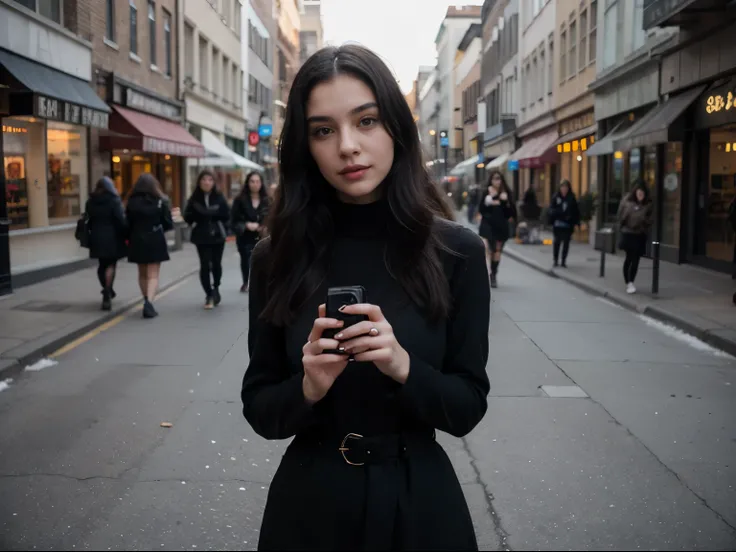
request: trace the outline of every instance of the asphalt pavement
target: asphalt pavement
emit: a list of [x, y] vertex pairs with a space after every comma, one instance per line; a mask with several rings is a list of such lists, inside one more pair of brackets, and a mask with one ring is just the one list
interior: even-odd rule
[[[469, 502], [481, 549], [707, 549], [734, 550], [736, 539], [736, 360], [691, 338], [506, 258], [502, 263], [492, 307], [489, 413], [466, 439], [439, 436], [455, 466]], [[202, 310], [203, 295], [195, 276], [173, 286], [158, 302], [160, 317], [147, 322], [136, 309], [67, 347], [54, 364], [39, 371], [26, 371], [0, 389], [0, 549], [192, 550], [255, 549], [268, 486], [288, 442], [268, 442], [255, 435], [242, 417], [238, 390], [247, 362], [247, 295], [239, 294], [238, 256], [227, 255], [222, 305], [211, 311]]]

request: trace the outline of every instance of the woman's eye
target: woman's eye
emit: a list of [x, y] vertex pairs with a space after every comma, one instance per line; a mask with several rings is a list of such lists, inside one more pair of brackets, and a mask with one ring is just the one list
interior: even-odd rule
[[365, 117], [360, 121], [360, 125], [365, 127], [370, 126], [371, 126], [379, 121], [377, 119], [373, 117]]
[[320, 127], [313, 130], [312, 134], [317, 137], [324, 137], [328, 135], [331, 131], [332, 130], [326, 127]]

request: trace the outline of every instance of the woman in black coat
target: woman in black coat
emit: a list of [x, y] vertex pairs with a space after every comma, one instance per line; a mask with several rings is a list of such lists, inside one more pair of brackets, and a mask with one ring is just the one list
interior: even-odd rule
[[[280, 158], [280, 190], [269, 215], [269, 238], [260, 240], [253, 253], [249, 302], [249, 365], [242, 383], [243, 414], [258, 434], [268, 439], [292, 439], [270, 487], [259, 539], [261, 550], [468, 550], [478, 547], [467, 503], [450, 460], [435, 437], [438, 430], [460, 437], [469, 433], [486, 414], [489, 386], [487, 371], [490, 289], [483, 244], [474, 232], [441, 216], [448, 210], [425, 168], [415, 122], [396, 80], [382, 60], [363, 46], [346, 45], [321, 49], [304, 63], [293, 83], [286, 112]], [[350, 286], [350, 299], [334, 288], [327, 308], [329, 288]], [[352, 325], [345, 317], [356, 316], [362, 321]]]
[[491, 282], [491, 287], [497, 287], [497, 274], [504, 245], [510, 236], [510, 222], [517, 218], [516, 209], [504, 177], [499, 171], [494, 171], [489, 177], [486, 193], [481, 195], [478, 210], [481, 219], [479, 234], [486, 244], [486, 260]]
[[98, 277], [102, 290], [103, 299], [102, 304], [102, 310], [111, 311], [111, 301], [116, 295], [113, 289], [117, 261], [127, 255], [126, 239], [127, 235], [127, 226], [123, 204], [112, 180], [108, 177], [103, 177], [97, 183], [94, 191], [86, 203], [85, 212], [88, 218], [90, 258], [98, 259]]
[[200, 281], [206, 296], [204, 308], [209, 310], [221, 303], [221, 296], [219, 291], [222, 275], [222, 259], [227, 236], [227, 231], [225, 225], [229, 221], [230, 211], [226, 199], [215, 186], [215, 175], [211, 170], [207, 169], [200, 172], [195, 189], [187, 203], [184, 214], [185, 221], [192, 227], [191, 236], [191, 242], [196, 245], [200, 263]]
[[252, 172], [247, 175], [243, 189], [233, 202], [231, 216], [231, 226], [236, 236], [238, 250], [241, 258], [242, 287], [240, 292], [248, 292], [248, 287], [251, 255], [254, 247], [265, 232], [265, 219], [267, 215], [270, 201], [267, 188], [263, 183], [261, 175], [256, 172]]
[[159, 315], [152, 304], [158, 289], [161, 263], [169, 260], [168, 246], [165, 233], [174, 228], [169, 202], [156, 178], [151, 173], [143, 173], [138, 179], [128, 200], [126, 211], [130, 232], [128, 258], [130, 262], [138, 265], [140, 290], [144, 298], [143, 318], [153, 318]]
[[566, 261], [568, 256], [570, 243], [575, 226], [580, 225], [580, 212], [576, 198], [568, 180], [562, 180], [559, 189], [552, 198], [548, 211], [548, 216], [549, 222], [553, 227], [553, 263], [556, 268], [560, 263], [560, 250], [562, 247], [561, 267], [566, 268]]

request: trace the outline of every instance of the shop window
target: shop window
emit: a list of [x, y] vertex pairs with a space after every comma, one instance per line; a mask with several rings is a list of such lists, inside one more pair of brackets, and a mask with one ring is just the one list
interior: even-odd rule
[[611, 159], [611, 177], [609, 180], [609, 187], [606, 200], [606, 216], [605, 218], [607, 223], [618, 223], [617, 215], [619, 206], [624, 194], [625, 165], [624, 160], [624, 154], [621, 152], [615, 152]]
[[681, 142], [667, 143], [666, 150], [663, 183], [662, 214], [662, 235], [661, 244], [670, 246], [679, 247], [681, 211], [682, 168], [683, 160], [682, 154], [683, 148]]
[[47, 137], [47, 179], [48, 213], [49, 224], [61, 224], [75, 221], [82, 211], [81, 200], [81, 188], [88, 185], [86, 139], [86, 130], [81, 130], [75, 127], [58, 123], [48, 122]]
[[133, 54], [137, 54], [138, 50], [137, 23], [137, 19], [138, 15], [135, 0], [129, 0], [129, 9], [130, 7], [129, 21], [130, 31], [129, 29], [130, 41], [130, 52]]
[[5, 118], [2, 122], [4, 157], [3, 161], [6, 178], [6, 201], [11, 231], [30, 227], [28, 181], [35, 176], [43, 176], [28, 174], [38, 169], [38, 165], [43, 166], [42, 154], [40, 159], [33, 159], [37, 154], [37, 150], [31, 147], [32, 138], [35, 133], [36, 141], [43, 133], [43, 123], [33, 124], [25, 120]]
[[708, 194], [706, 203], [707, 209], [705, 233], [707, 258], [730, 262], [734, 260], [734, 234], [727, 219], [730, 205], [736, 195], [736, 125], [712, 130], [710, 134], [710, 148]]
[[164, 36], [165, 76], [172, 76], [172, 40], [171, 25], [172, 19], [171, 14], [164, 10]]
[[155, 66], [157, 63], [156, 47], [157, 49], [156, 32], [156, 10], [155, 3], [149, 0], [148, 5], [149, 36], [149, 50], [150, 64]]

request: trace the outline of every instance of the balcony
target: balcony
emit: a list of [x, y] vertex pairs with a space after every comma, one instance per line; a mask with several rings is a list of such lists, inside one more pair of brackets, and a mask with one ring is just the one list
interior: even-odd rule
[[672, 26], [684, 26], [697, 23], [701, 17], [707, 14], [725, 13], [732, 0], [644, 0], [643, 27], [645, 31], [655, 27]]
[[513, 132], [516, 128], [516, 121], [515, 116], [503, 114], [501, 117], [501, 122], [492, 126], [486, 128], [483, 138], [484, 143], [488, 143], [500, 137]]

